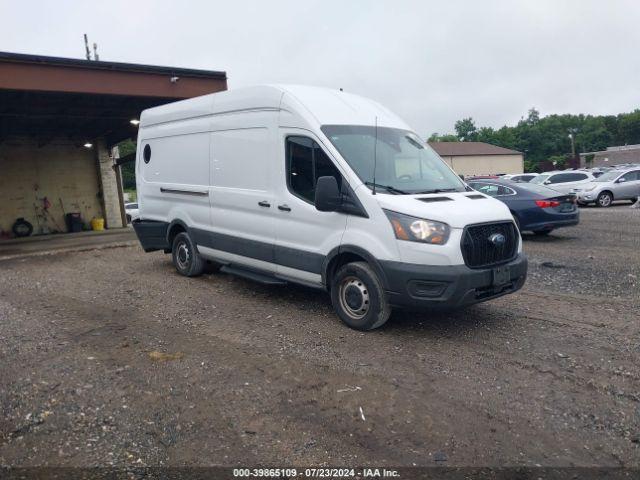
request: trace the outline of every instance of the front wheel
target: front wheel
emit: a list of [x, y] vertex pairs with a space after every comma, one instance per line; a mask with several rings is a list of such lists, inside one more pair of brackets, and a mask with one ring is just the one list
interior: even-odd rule
[[334, 276], [331, 285], [331, 298], [334, 309], [343, 322], [352, 328], [365, 331], [372, 330], [381, 326], [387, 321], [391, 313], [391, 309], [387, 302], [381, 281], [371, 267], [365, 262], [352, 262], [341, 267]]
[[600, 207], [607, 207], [611, 206], [613, 200], [612, 195], [608, 192], [602, 192], [597, 198], [596, 204]]
[[205, 267], [204, 261], [198, 252], [195, 244], [185, 231], [176, 235], [172, 245], [172, 257], [175, 268], [182, 275], [190, 277], [201, 275]]

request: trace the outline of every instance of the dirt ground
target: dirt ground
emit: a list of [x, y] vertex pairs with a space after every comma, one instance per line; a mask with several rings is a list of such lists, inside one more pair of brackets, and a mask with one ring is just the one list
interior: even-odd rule
[[168, 256], [158, 252], [147, 255], [137, 246], [0, 261], [0, 465], [128, 466], [193, 465], [287, 466], [291, 465], [604, 466], [640, 466], [640, 211], [621, 206], [608, 209], [583, 208], [581, 225], [541, 238], [525, 236], [525, 248], [530, 260], [530, 276], [522, 292], [450, 314], [395, 312], [386, 327], [367, 334], [345, 328], [333, 313], [328, 296], [298, 286], [268, 287], [219, 273], [189, 280], [176, 274]]

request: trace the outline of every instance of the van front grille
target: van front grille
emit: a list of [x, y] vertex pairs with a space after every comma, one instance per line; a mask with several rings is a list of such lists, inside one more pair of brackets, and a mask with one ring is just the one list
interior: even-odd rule
[[514, 224], [511, 222], [503, 222], [499, 223], [495, 223], [475, 225], [470, 226], [465, 229], [462, 240], [462, 252], [466, 265], [472, 268], [478, 268], [487, 267], [504, 263], [514, 258], [517, 252], [518, 238], [518, 234]]

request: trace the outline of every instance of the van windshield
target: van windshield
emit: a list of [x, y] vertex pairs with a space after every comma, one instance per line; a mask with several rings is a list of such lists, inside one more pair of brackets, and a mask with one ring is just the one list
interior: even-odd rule
[[446, 191], [465, 191], [465, 185], [461, 180], [444, 162], [438, 155], [415, 134], [409, 131], [384, 127], [377, 127], [377, 146], [376, 142], [376, 126], [325, 125], [320, 128], [362, 181], [371, 188], [374, 181], [374, 155], [376, 156], [375, 181], [377, 191], [398, 194], [435, 193]]

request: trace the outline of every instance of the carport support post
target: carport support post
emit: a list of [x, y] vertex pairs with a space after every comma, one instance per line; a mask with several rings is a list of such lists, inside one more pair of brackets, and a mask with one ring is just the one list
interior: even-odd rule
[[124, 195], [122, 175], [121, 170], [121, 166], [116, 160], [120, 158], [119, 152], [119, 148], [117, 145], [112, 148], [111, 152], [112, 162], [113, 160], [112, 168], [115, 170], [118, 192], [119, 203], [121, 219], [123, 226], [127, 225], [125, 205], [124, 204]]
[[94, 142], [101, 192], [102, 190], [102, 203], [105, 220], [106, 228], [121, 228], [125, 226], [122, 219], [121, 212], [122, 199], [118, 187], [118, 179], [115, 171], [113, 167], [113, 162], [110, 156], [105, 139], [99, 138]]

